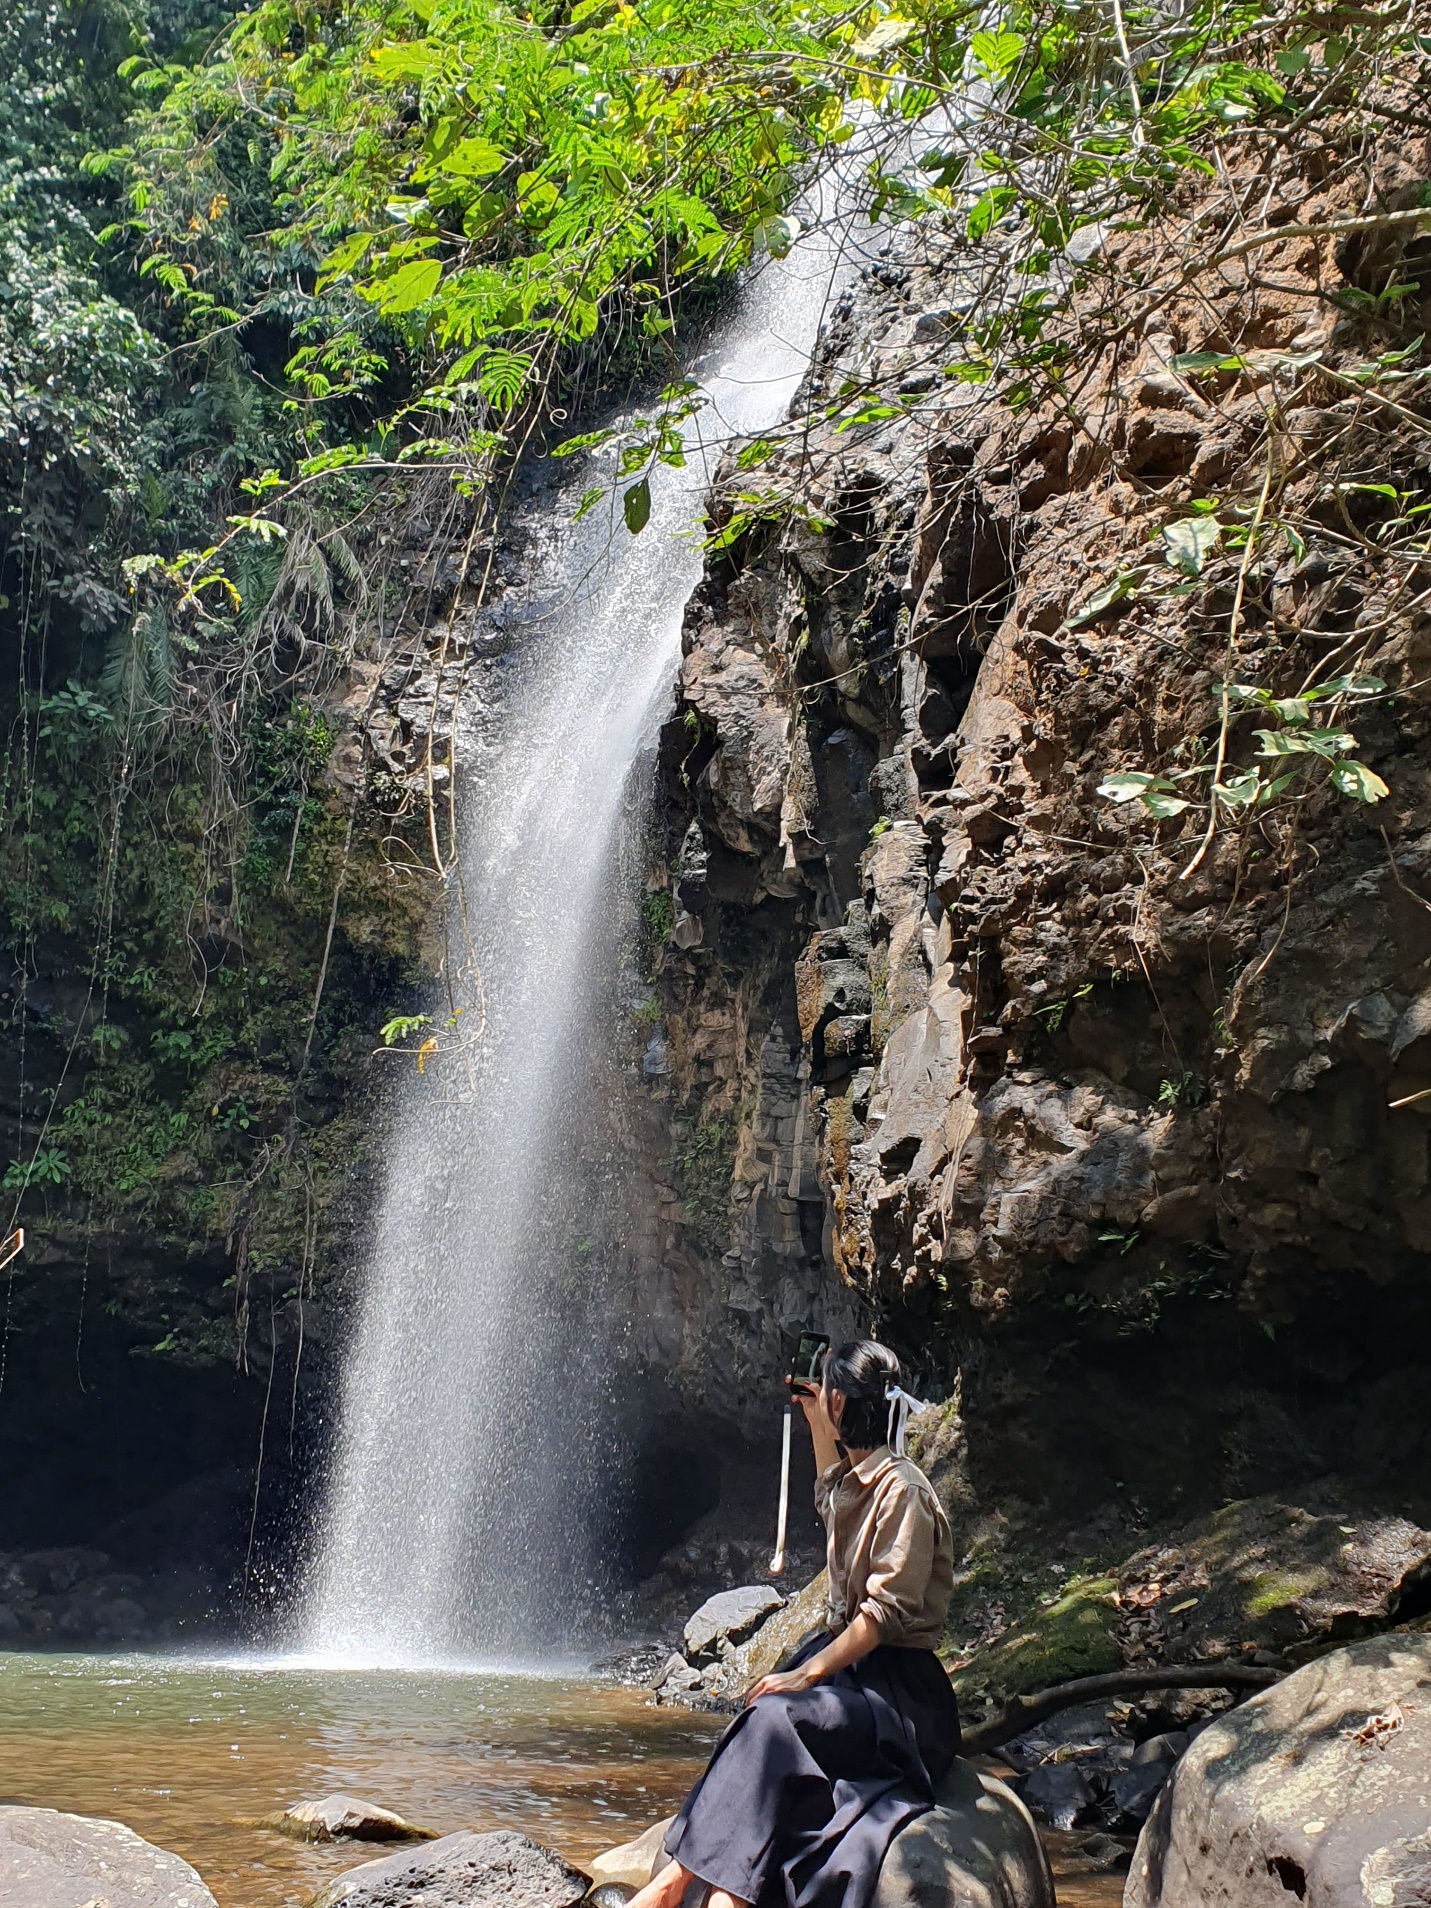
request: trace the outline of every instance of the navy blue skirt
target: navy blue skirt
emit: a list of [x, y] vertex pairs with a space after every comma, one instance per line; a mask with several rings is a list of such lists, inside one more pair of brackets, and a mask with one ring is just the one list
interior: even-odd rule
[[[948, 1676], [932, 1651], [885, 1646], [799, 1695], [765, 1695], [733, 1720], [665, 1839], [666, 1852], [699, 1879], [759, 1908], [868, 1908], [887, 1848], [902, 1828], [934, 1806], [934, 1789], [958, 1754], [959, 1710]], [[803, 1644], [788, 1668], [808, 1658], [831, 1640], [821, 1635]]]

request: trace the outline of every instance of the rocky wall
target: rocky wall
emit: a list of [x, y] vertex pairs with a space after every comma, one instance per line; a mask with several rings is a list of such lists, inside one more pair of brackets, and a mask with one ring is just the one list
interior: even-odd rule
[[[1341, 1470], [1374, 1495], [1425, 1502], [1431, 1441], [1410, 1347], [1427, 1318], [1427, 1103], [1402, 1105], [1431, 1079], [1424, 1001], [1431, 937], [1424, 683], [1431, 627], [1416, 589], [1362, 571], [1337, 498], [1386, 476], [1413, 497], [1430, 479], [1423, 436], [1330, 382], [1283, 398], [1276, 354], [1313, 345], [1342, 367], [1381, 348], [1374, 327], [1326, 290], [1356, 276], [1357, 258], [1294, 239], [1132, 328], [1083, 364], [1079, 402], [1011, 405], [947, 374], [951, 333], [980, 263], [965, 243], [922, 229], [871, 266], [837, 309], [793, 432], [759, 463], [773, 505], [713, 556], [687, 617], [680, 703], [662, 750], [672, 928], [659, 979], [670, 1048], [760, 984], [744, 1066], [781, 1031], [803, 1157], [783, 1188], [851, 1297], [938, 1396], [962, 1382], [966, 1469], [985, 1514], [1057, 1505], [1064, 1524], [1104, 1530]], [[1162, 823], [1097, 791], [1114, 771], [1210, 762], [1223, 675], [1289, 688], [1349, 657], [1395, 691], [1354, 711], [1361, 758], [1392, 790], [1375, 808], [1314, 786], [1291, 812], [1221, 830], [1192, 867], [1202, 825]], [[1270, 458], [1281, 506], [1312, 534], [1274, 539], [1249, 566], [1230, 532], [1192, 591], [1166, 566], [1160, 528], [1201, 506], [1247, 522]], [[729, 1292], [787, 1235], [789, 1208], [766, 1185], [713, 1277]], [[1211, 334], [1263, 352], [1262, 366], [1209, 383], [1172, 368]], [[1339, 202], [1291, 171], [1267, 220], [1334, 215]], [[878, 386], [887, 403], [865, 424], [827, 415], [852, 385]], [[734, 1095], [741, 1194], [759, 1159], [749, 1102]], [[1138, 277], [1147, 243], [1106, 243], [1103, 269]], [[752, 481], [732, 466], [711, 507], [719, 529]], [[1196, 199], [1169, 221], [1165, 244], [1197, 228]], [[1140, 584], [1097, 607], [1099, 586], [1130, 571]], [[1228, 744], [1240, 770], [1256, 747], [1244, 728]], [[813, 1275], [801, 1303], [830, 1306]]]

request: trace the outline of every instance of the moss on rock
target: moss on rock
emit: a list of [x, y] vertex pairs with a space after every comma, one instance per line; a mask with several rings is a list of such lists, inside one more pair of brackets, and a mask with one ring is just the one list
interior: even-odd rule
[[975, 1706], [989, 1700], [1040, 1690], [1075, 1678], [1114, 1671], [1122, 1664], [1117, 1641], [1116, 1583], [1108, 1576], [1074, 1578], [1048, 1606], [1007, 1630], [1003, 1635], [951, 1670], [954, 1686], [962, 1702]]

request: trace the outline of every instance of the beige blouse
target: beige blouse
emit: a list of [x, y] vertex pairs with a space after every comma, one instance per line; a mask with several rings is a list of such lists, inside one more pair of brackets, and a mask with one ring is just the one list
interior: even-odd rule
[[940, 1640], [952, 1589], [952, 1541], [949, 1523], [928, 1477], [908, 1458], [896, 1457], [886, 1444], [869, 1454], [856, 1466], [844, 1458], [818, 1476], [815, 1503], [828, 1533], [829, 1618], [832, 1629], [843, 1629], [859, 1614], [868, 1615], [879, 1625], [882, 1643], [933, 1650]]

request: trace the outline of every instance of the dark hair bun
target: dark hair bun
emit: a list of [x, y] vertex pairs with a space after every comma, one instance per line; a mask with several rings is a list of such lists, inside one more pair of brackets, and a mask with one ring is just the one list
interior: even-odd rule
[[842, 1393], [846, 1401], [839, 1429], [842, 1443], [856, 1449], [874, 1449], [888, 1440], [890, 1408], [886, 1393], [890, 1385], [900, 1383], [901, 1371], [899, 1360], [889, 1348], [871, 1340], [850, 1341], [827, 1353], [823, 1374], [830, 1389]]

